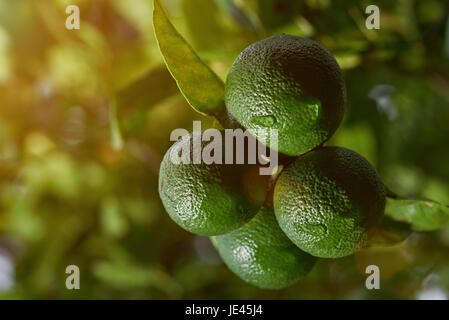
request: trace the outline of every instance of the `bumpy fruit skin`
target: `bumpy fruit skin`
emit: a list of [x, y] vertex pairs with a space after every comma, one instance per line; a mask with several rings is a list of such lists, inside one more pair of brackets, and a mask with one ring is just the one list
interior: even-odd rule
[[325, 147], [306, 154], [300, 157], [283, 171], [276, 182], [273, 199], [276, 217], [281, 228], [292, 241], [301, 249], [316, 257], [329, 258], [337, 258], [353, 254], [357, 250], [364, 246], [368, 230], [378, 223], [384, 212], [386, 197], [386, 189], [375, 169], [370, 164], [367, 160], [355, 152], [344, 148], [336, 147]]
[[[179, 152], [183, 146], [190, 151], [190, 158], [193, 162], [193, 145], [192, 141], [193, 133], [174, 143], [167, 152], [162, 161], [159, 174], [159, 194], [165, 208], [170, 217], [180, 226], [186, 230], [199, 235], [210, 236], [223, 234], [238, 228], [247, 222], [256, 214], [262, 203], [253, 200], [243, 189], [243, 177], [252, 167], [248, 165], [207, 164], [202, 161], [199, 165], [192, 162], [188, 164], [176, 164], [171, 161], [171, 152]], [[209, 142], [201, 142], [202, 150]]]
[[239, 229], [227, 234], [216, 237], [217, 247], [220, 255], [227, 266], [238, 276], [245, 281], [261, 288], [268, 289], [279, 289], [284, 288], [292, 284], [305, 275], [311, 270], [317, 259], [297, 248], [286, 236], [282, 231], [278, 225], [272, 208], [264, 206], [254, 218], [248, 223]]
[[[331, 53], [321, 45], [311, 40], [289, 35], [281, 34], [256, 42], [245, 49], [235, 60], [227, 77], [225, 92], [225, 102], [229, 113], [246, 129], [265, 129], [270, 128], [279, 130], [278, 151], [293, 156], [302, 154], [320, 145], [331, 137], [338, 127], [343, 117], [346, 100], [346, 91], [340, 68]], [[263, 133], [255, 136], [263, 141]]]

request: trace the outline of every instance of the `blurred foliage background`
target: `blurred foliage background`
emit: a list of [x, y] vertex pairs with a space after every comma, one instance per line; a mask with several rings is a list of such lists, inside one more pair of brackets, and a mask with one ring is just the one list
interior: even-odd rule
[[[449, 299], [449, 229], [428, 233], [414, 233], [405, 241], [392, 247], [367, 249], [353, 256], [336, 260], [320, 260], [310, 275], [292, 287], [281, 291], [260, 290], [241, 281], [225, 267], [207, 238], [191, 235], [169, 220], [158, 197], [157, 176], [160, 159], [170, 145], [169, 134], [175, 128], [191, 129], [193, 120], [203, 120], [203, 128], [212, 125], [212, 120], [196, 114], [186, 103], [164, 65], [152, 30], [152, 0], [0, 0], [0, 298], [99, 299], [379, 299]], [[161, 0], [175, 26], [223, 80], [237, 54], [252, 42], [282, 32], [315, 39], [334, 53], [344, 72], [348, 93], [347, 111], [344, 123], [329, 143], [351, 148], [365, 156], [374, 164], [389, 187], [403, 196], [425, 196], [449, 205], [449, 2], [436, 0], [356, 1], [305, 0]], [[65, 288], [65, 267], [71, 264], [79, 265], [81, 272], [81, 290], [70, 291]], [[365, 266], [376, 263], [381, 269], [381, 290], [366, 290]], [[81, 30], [67, 30], [65, 8], [71, 4], [79, 5], [81, 13]], [[381, 30], [367, 30], [365, 8], [371, 4], [379, 5], [381, 13]]]

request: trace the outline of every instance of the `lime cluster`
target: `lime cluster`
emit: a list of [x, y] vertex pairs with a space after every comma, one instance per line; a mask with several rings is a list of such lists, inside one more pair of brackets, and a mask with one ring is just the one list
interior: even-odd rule
[[[366, 245], [368, 232], [380, 222], [385, 209], [386, 189], [375, 169], [360, 154], [344, 148], [323, 146], [339, 126], [343, 117], [346, 100], [346, 90], [340, 68], [330, 52], [313, 40], [282, 34], [252, 44], [237, 57], [228, 75], [225, 88], [225, 102], [230, 120], [237, 127], [247, 129], [276, 129], [278, 133], [277, 151], [281, 153], [283, 162], [266, 183], [265, 197], [255, 197], [246, 183], [255, 165], [189, 164], [173, 164], [169, 157], [183, 148], [193, 154], [192, 140], [195, 133], [181, 139], [170, 148], [162, 161], [159, 178], [160, 197], [170, 217], [184, 229], [196, 234], [210, 236], [225, 264], [243, 280], [261, 288], [277, 289], [289, 286], [309, 272], [318, 258], [337, 258], [350, 255]], [[262, 141], [263, 136], [256, 136], [260, 130], [255, 130], [255, 137]], [[260, 181], [251, 181], [252, 185], [261, 185]], [[277, 147], [264, 140], [272, 149]]]

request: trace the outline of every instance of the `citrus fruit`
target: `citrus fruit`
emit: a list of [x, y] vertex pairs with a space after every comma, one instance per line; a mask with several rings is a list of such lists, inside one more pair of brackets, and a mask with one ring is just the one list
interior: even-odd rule
[[[227, 77], [225, 89], [225, 101], [228, 111], [244, 128], [256, 130], [255, 136], [263, 141], [265, 134], [261, 129], [278, 129], [278, 142], [277, 151], [292, 156], [300, 155], [320, 145], [331, 137], [338, 127], [343, 117], [346, 98], [346, 91], [340, 68], [331, 53], [321, 45], [311, 40], [289, 35], [281, 34], [256, 42], [245, 49], [235, 60]], [[267, 145], [273, 147], [268, 140]]]
[[221, 257], [227, 266], [238, 276], [245, 281], [261, 288], [268, 289], [278, 289], [286, 287], [292, 284], [310, 271], [317, 259], [297, 248], [286, 236], [278, 225], [272, 208], [263, 206], [255, 217], [248, 223], [242, 227], [227, 234], [216, 237], [217, 248]]
[[[159, 191], [162, 202], [169, 216], [180, 226], [186, 230], [199, 235], [217, 235], [229, 232], [241, 226], [252, 218], [257, 212], [264, 200], [258, 199], [247, 193], [244, 187], [245, 175], [255, 166], [242, 164], [207, 164], [200, 158], [200, 163], [194, 163], [195, 153], [200, 152], [210, 143], [200, 140], [201, 149], [194, 148], [193, 137], [200, 132], [196, 132], [182, 138], [172, 145], [165, 155], [162, 161], [159, 174]], [[183, 150], [187, 150], [189, 163], [177, 163], [172, 160], [173, 155], [178, 156]], [[224, 132], [221, 136], [223, 141], [221, 146], [225, 147]], [[226, 155], [223, 149], [222, 156]]]
[[359, 249], [364, 246], [368, 230], [379, 222], [383, 215], [386, 201], [386, 189], [375, 169], [370, 164], [367, 160], [355, 152], [344, 148], [336, 147], [325, 147], [310, 152], [300, 157], [288, 166], [280, 175], [275, 185], [273, 200], [276, 217], [282, 229], [290, 239], [301, 249], [316, 257], [335, 258], [346, 256], [352, 254]]

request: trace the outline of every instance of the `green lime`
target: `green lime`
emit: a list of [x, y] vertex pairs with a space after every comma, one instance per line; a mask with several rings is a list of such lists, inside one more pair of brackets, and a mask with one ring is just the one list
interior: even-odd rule
[[[258, 199], [251, 195], [245, 185], [245, 176], [251, 171], [254, 166], [241, 164], [219, 164], [214, 163], [208, 164], [200, 157], [210, 142], [200, 141], [201, 149], [194, 149], [193, 138], [198, 132], [184, 137], [171, 146], [165, 155], [162, 161], [159, 174], [159, 191], [162, 202], [171, 219], [184, 229], [193, 233], [207, 236], [223, 234], [238, 228], [251, 219], [257, 212], [264, 200]], [[178, 163], [173, 158], [180, 160], [183, 156], [181, 150], [189, 150], [184, 154], [188, 155], [189, 163]], [[222, 133], [223, 159], [224, 163], [224, 133]], [[194, 163], [196, 155], [199, 156], [200, 163]]]
[[216, 237], [217, 248], [221, 257], [228, 267], [238, 276], [245, 281], [261, 288], [268, 289], [280, 289], [289, 286], [308, 273], [317, 259], [297, 248], [286, 236], [278, 225], [272, 208], [263, 206], [259, 212], [249, 223], [238, 229], [227, 234]]
[[[227, 77], [225, 92], [225, 101], [228, 111], [244, 128], [258, 130], [255, 134], [257, 138], [262, 140], [266, 134], [262, 129], [278, 129], [278, 152], [293, 156], [302, 154], [320, 145], [331, 137], [338, 127], [343, 117], [346, 98], [346, 91], [340, 68], [331, 53], [321, 45], [311, 40], [289, 35], [281, 34], [256, 42], [245, 49], [235, 60]], [[268, 140], [267, 145], [273, 147]]]
[[280, 226], [289, 238], [301, 249], [316, 257], [331, 258], [336, 258], [350, 255], [364, 246], [368, 230], [377, 224], [383, 215], [386, 201], [386, 189], [377, 172], [366, 159], [355, 152], [344, 148], [336, 147], [324, 147], [301, 156], [281, 173], [276, 183], [273, 197], [275, 213]]

